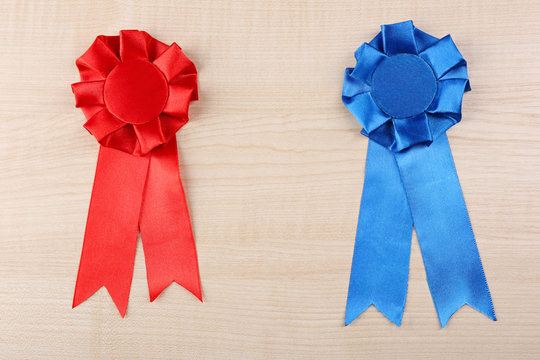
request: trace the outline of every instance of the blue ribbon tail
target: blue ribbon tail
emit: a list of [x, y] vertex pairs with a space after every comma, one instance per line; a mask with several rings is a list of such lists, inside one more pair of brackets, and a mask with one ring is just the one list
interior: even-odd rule
[[394, 156], [390, 151], [370, 139], [367, 152], [365, 176], [353, 260], [351, 271], [345, 321], [345, 325], [349, 324], [371, 305], [375, 305], [379, 311], [395, 324], [400, 326], [406, 301], [413, 222]]
[[[431, 146], [419, 145], [395, 154], [402, 182], [405, 190], [421, 250], [430, 291], [436, 308], [441, 326], [445, 326], [450, 318], [458, 309], [467, 304], [492, 319], [496, 320], [493, 304], [460, 185], [447, 137], [445, 134], [434, 141]], [[394, 256], [389, 251], [387, 256]]]

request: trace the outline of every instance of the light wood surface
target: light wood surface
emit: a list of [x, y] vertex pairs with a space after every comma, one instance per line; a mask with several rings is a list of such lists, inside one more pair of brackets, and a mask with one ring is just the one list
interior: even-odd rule
[[[488, 1], [250, 1], [43, 1], [0, 0], [0, 52], [0, 359], [271, 359], [297, 358], [318, 359], [539, 359], [540, 348], [540, 1]], [[413, 240], [408, 300], [401, 328], [394, 326], [372, 307], [348, 328], [343, 325], [349, 276], [368, 140], [359, 133], [360, 126], [340, 101], [344, 67], [354, 65], [353, 50], [376, 34], [380, 25], [409, 19], [426, 32], [441, 37], [450, 32], [468, 62], [473, 91], [465, 95], [462, 122], [448, 133], [499, 320], [494, 322], [465, 306], [441, 330], [430, 298], [416, 236]], [[178, 134], [181, 170], [193, 221], [205, 301], [203, 305], [178, 285], [172, 285], [154, 303], [149, 302], [142, 249], [139, 242], [127, 318], [121, 318], [104, 288], [75, 310], [71, 305], [98, 149], [96, 141], [82, 128], [83, 114], [75, 108], [70, 84], [79, 80], [74, 62], [99, 34], [116, 35], [120, 29], [143, 29], [166, 43], [177, 41], [199, 69], [200, 100], [191, 106], [189, 123]]]

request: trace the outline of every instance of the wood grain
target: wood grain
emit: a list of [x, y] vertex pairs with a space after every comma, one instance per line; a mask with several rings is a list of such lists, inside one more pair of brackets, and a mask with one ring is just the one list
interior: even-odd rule
[[[540, 42], [540, 2], [531, 0], [367, 1], [209, 1], [55, 1], [0, 0], [0, 359], [243, 359], [295, 358], [376, 359], [537, 359], [540, 355]], [[448, 133], [499, 320], [495, 323], [469, 308], [462, 308], [441, 331], [428, 290], [417, 240], [413, 239], [408, 301], [402, 326], [398, 329], [372, 307], [348, 328], [343, 326], [349, 273], [362, 186], [367, 140], [359, 132], [360, 126], [340, 102], [343, 68], [354, 65], [353, 50], [377, 33], [379, 25], [412, 18], [420, 29], [439, 37], [451, 33], [468, 62], [473, 91], [464, 97], [464, 121]], [[98, 147], [82, 127], [83, 115], [74, 105], [70, 84], [79, 80], [74, 62], [99, 34], [117, 34], [120, 29], [144, 29], [163, 42], [178, 42], [199, 69], [200, 99], [190, 110], [191, 121], [178, 134], [181, 169], [191, 211], [199, 256], [205, 303], [201, 304], [178, 285], [171, 286], [152, 304], [148, 298], [142, 249], [139, 244], [127, 317], [122, 320], [104, 289], [72, 311], [71, 304]]]

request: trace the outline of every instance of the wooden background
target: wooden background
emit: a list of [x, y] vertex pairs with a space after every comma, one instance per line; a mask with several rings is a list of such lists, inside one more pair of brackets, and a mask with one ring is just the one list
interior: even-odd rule
[[[429, 359], [538, 359], [540, 355], [540, 27], [540, 2], [495, 0], [489, 2], [466, 0], [432, 1], [251, 1], [58, 1], [0, 0], [0, 46], [0, 358], [5, 359], [193, 359], [348, 358]], [[362, 185], [367, 141], [340, 99], [344, 67], [354, 65], [353, 50], [378, 33], [379, 25], [412, 19], [419, 28], [440, 38], [450, 32], [468, 62], [473, 91], [464, 96], [463, 122], [448, 133], [499, 320], [495, 323], [466, 306], [441, 330], [431, 301], [416, 237], [413, 241], [408, 301], [401, 329], [393, 325], [372, 307], [348, 328], [343, 326], [348, 283]], [[205, 303], [201, 303], [178, 285], [171, 286], [153, 303], [149, 302], [142, 249], [139, 244], [127, 317], [122, 320], [104, 288], [73, 311], [71, 305], [98, 148], [96, 141], [82, 128], [83, 114], [75, 108], [70, 84], [79, 80], [74, 62], [99, 34], [116, 35], [120, 29], [143, 29], [166, 43], [177, 41], [199, 69], [200, 100], [190, 108], [190, 121], [178, 134], [181, 170], [192, 216], [199, 257]]]

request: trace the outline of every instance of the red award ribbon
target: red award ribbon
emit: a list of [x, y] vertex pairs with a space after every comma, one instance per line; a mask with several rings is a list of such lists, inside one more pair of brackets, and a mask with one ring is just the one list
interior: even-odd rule
[[202, 301], [198, 264], [187, 204], [180, 177], [175, 133], [188, 121], [189, 102], [198, 99], [196, 70], [194, 65], [183, 53], [176, 42], [169, 46], [153, 38], [144, 31], [120, 31], [120, 36], [98, 36], [92, 45], [76, 62], [82, 81], [72, 85], [77, 107], [81, 108], [87, 120], [84, 126], [100, 143], [100, 148], [73, 303], [74, 308], [105, 285], [121, 315], [125, 316], [131, 284], [138, 233], [140, 231], [145, 255], [150, 301], [154, 300], [173, 281], [183, 286]]

